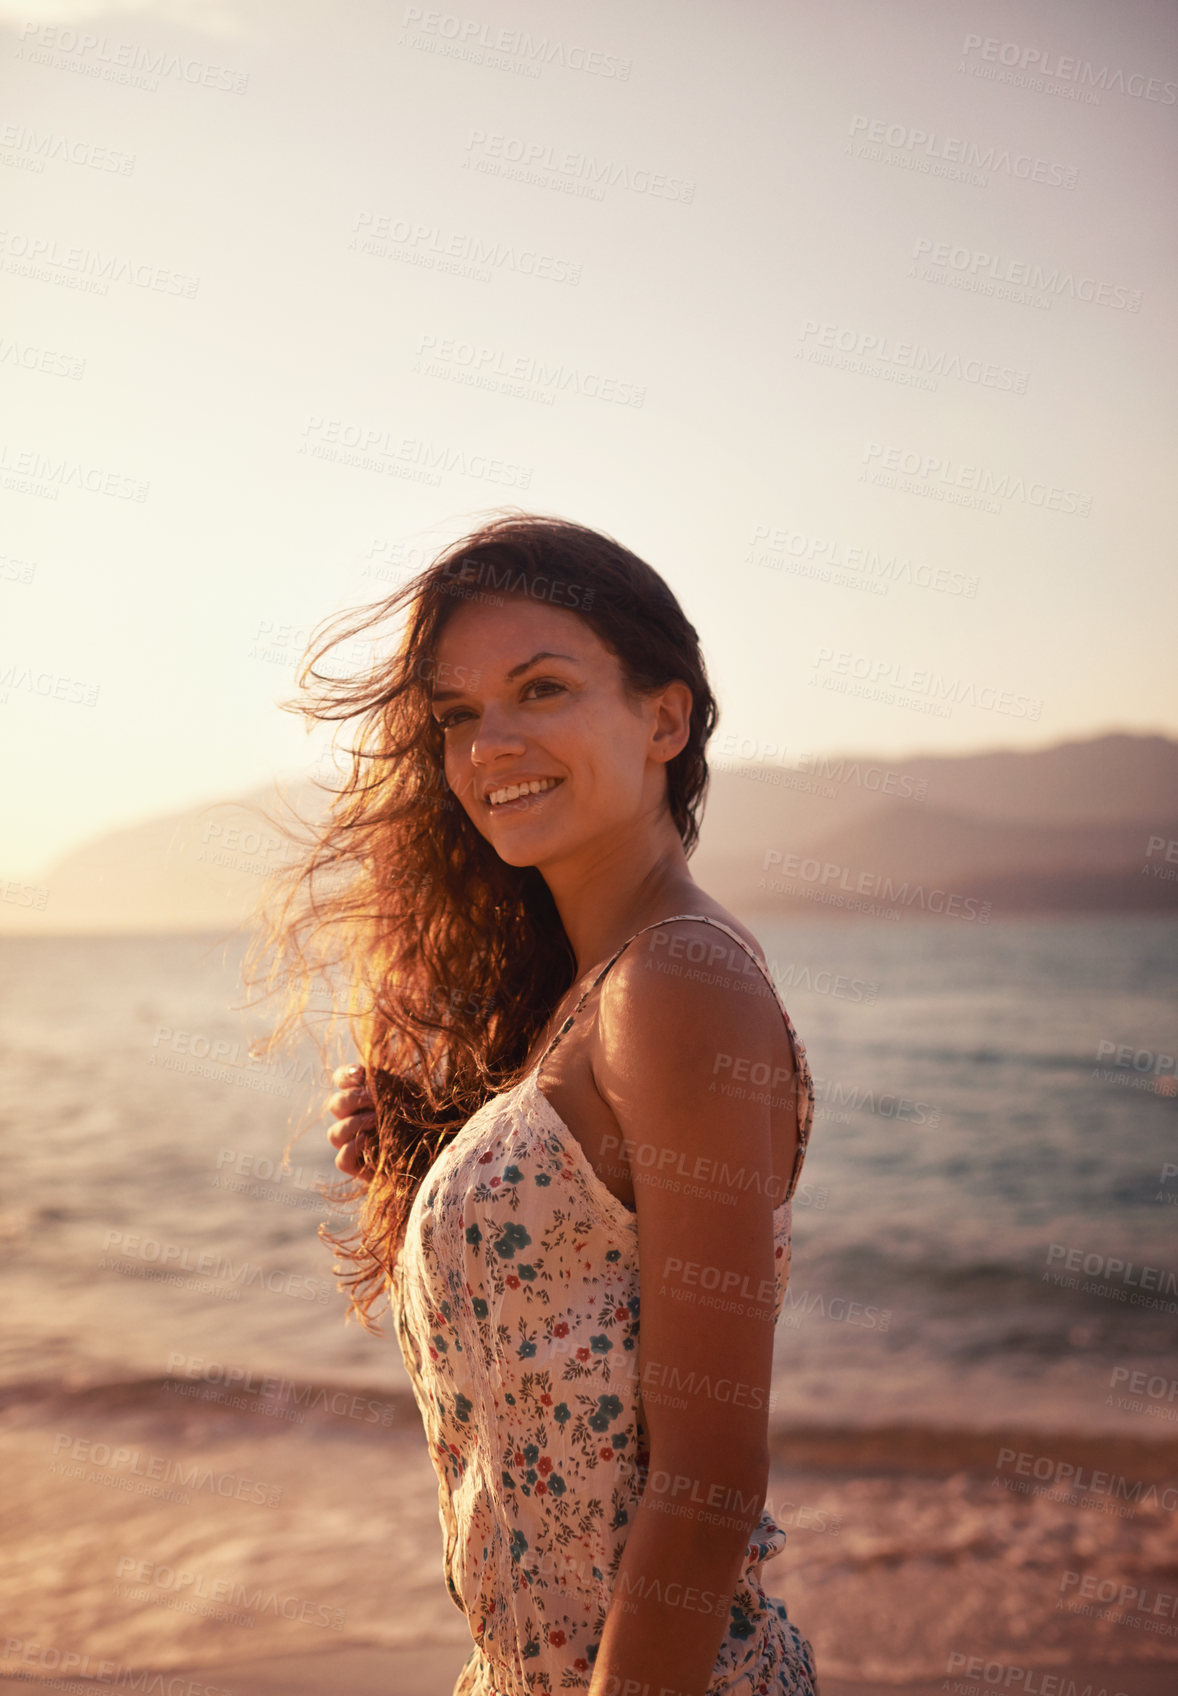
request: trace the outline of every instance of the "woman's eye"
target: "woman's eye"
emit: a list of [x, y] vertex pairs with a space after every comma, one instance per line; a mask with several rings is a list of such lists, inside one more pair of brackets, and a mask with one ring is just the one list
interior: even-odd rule
[[[469, 710], [457, 708], [439, 716], [435, 715], [434, 722], [444, 731], [454, 726]], [[527, 690], [537, 688], [563, 693], [564, 685], [549, 679], [532, 679], [522, 687], [525, 695]]]

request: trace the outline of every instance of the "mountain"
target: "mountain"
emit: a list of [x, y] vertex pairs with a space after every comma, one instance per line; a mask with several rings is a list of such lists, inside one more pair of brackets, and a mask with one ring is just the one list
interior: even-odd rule
[[964, 757], [922, 756], [905, 762], [905, 769], [927, 781], [929, 807], [959, 811], [992, 820], [1031, 821], [1046, 824], [1079, 824], [1124, 822], [1178, 814], [1178, 741], [1159, 735], [1110, 733], [1100, 737], [1059, 743], [1047, 749], [1026, 751], [1000, 750], [977, 752]]
[[[268, 875], [286, 859], [297, 858], [297, 846], [264, 817], [263, 808], [279, 820], [284, 814], [272, 788], [261, 788], [246, 795], [164, 815], [92, 837], [54, 862], [34, 888], [45, 907], [41, 910], [10, 903], [0, 907], [0, 932], [43, 933], [81, 932], [232, 931], [245, 921], [258, 899]], [[309, 783], [293, 782], [285, 788], [299, 809], [314, 808], [316, 792]]]
[[1149, 839], [1178, 842], [1178, 808], [1160, 825], [1156, 819], [1122, 823], [1042, 824], [1033, 820], [991, 821], [961, 812], [927, 810], [920, 818], [911, 804], [888, 800], [870, 813], [798, 848], [765, 850], [753, 842], [741, 857], [726, 852], [710, 877], [702, 859], [695, 876], [727, 904], [739, 909], [771, 913], [832, 912], [925, 912], [982, 920], [1031, 911], [1133, 911], [1178, 908], [1178, 883], [1150, 870], [1148, 860], [1163, 868], [1163, 853], [1147, 854]]
[[[699, 845], [691, 863], [695, 879], [739, 915], [792, 913], [834, 917], [868, 910], [968, 919], [1046, 912], [1178, 911], [1178, 741], [1163, 736], [1114, 733], [1030, 751], [992, 750], [956, 756], [915, 755], [899, 760], [849, 754], [743, 766], [714, 760]], [[0, 905], [0, 930], [14, 932], [191, 930], [231, 932], [246, 921], [270, 871], [300, 851], [275, 823], [285, 815], [272, 786], [104, 833], [80, 844], [46, 871], [30, 906], [10, 898]], [[304, 817], [313, 817], [326, 798], [321, 786], [294, 778], [281, 787]]]

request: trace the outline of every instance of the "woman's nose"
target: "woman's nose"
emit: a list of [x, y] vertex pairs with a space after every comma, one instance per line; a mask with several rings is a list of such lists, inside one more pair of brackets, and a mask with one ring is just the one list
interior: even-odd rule
[[525, 739], [511, 721], [510, 716], [488, 707], [481, 716], [471, 743], [471, 759], [474, 764], [488, 764], [502, 753], [519, 753], [525, 745]]

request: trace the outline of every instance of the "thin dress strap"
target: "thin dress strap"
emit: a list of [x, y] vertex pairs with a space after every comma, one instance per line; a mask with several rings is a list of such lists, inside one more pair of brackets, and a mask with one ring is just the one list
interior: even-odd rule
[[666, 917], [643, 927], [623, 942], [582, 993], [573, 1009], [545, 1048], [532, 1069], [536, 1073], [548, 1055], [571, 1026], [589, 994], [597, 987], [629, 944], [645, 931], [680, 920], [697, 920], [717, 926], [736, 942], [755, 963], [772, 992], [784, 1019], [793, 1048], [795, 1060], [798, 1144], [794, 1167], [784, 1200], [790, 1200], [794, 1195], [808, 1144], [813, 1119], [815, 1092], [804, 1045], [796, 1030], [769, 971], [747, 942], [732, 928], [710, 915], [685, 913]]

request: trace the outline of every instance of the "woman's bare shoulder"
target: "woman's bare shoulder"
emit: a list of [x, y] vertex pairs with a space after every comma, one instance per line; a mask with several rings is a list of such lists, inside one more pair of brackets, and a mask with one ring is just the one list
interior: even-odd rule
[[762, 973], [717, 925], [699, 923], [700, 916], [714, 919], [744, 941], [768, 970], [758, 939], [717, 902], [698, 902], [642, 931], [624, 949], [604, 982], [595, 1029], [595, 1066], [608, 1073], [613, 1058], [641, 1053], [657, 1035], [659, 1051], [679, 1065], [704, 1047], [770, 1039], [779, 1017]]
[[[761, 961], [765, 963], [764, 951], [758, 939], [751, 930], [712, 897], [698, 896], [690, 907], [684, 907], [683, 911], [713, 919], [729, 928], [745, 941]], [[682, 935], [692, 934], [691, 920], [677, 919], [671, 928], [683, 927]]]

